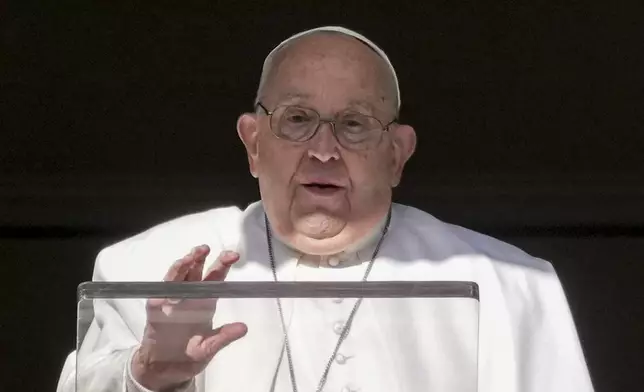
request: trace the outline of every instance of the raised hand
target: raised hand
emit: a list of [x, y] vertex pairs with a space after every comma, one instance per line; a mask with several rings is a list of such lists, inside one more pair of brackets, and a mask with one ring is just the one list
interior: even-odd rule
[[[182, 300], [158, 299], [148, 299], [146, 308], [147, 321], [141, 345], [134, 356], [131, 369], [133, 377], [145, 388], [155, 391], [161, 391], [179, 386], [188, 381], [201, 372], [218, 352], [232, 342], [244, 336], [248, 327], [242, 323], [231, 323], [213, 329], [212, 321], [216, 308], [217, 299], [190, 299]], [[210, 251], [209, 246], [203, 245], [193, 248], [189, 254], [175, 262], [168, 271], [164, 280], [175, 282], [201, 282], [205, 260]], [[203, 281], [224, 281], [230, 268], [240, 258], [236, 252], [223, 251], [203, 278]]]

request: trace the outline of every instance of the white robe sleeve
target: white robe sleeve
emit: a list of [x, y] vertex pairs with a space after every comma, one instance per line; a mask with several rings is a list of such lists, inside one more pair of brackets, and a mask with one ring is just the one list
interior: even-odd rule
[[549, 271], [543, 274], [539, 273], [539, 277], [533, 280], [528, 278], [525, 282], [529, 300], [524, 303], [524, 316], [522, 320], [528, 325], [516, 325], [518, 357], [519, 362], [516, 366], [519, 374], [516, 391], [529, 392], [592, 392], [593, 388], [580, 342], [564, 291], [555, 271], [551, 264], [547, 263]]
[[[70, 354], [65, 363], [58, 385], [57, 392], [83, 392], [87, 391], [98, 392], [153, 392], [144, 388], [133, 379], [130, 370], [131, 359], [139, 344], [145, 323], [145, 299], [139, 299], [102, 299], [94, 301], [94, 317], [79, 350]], [[127, 260], [131, 263], [137, 263], [117, 248], [107, 248], [98, 255], [93, 281], [108, 281], [110, 266]], [[187, 392], [196, 390], [193, 382], [175, 392]], [[111, 258], [120, 257], [118, 261]]]
[[[133, 331], [137, 320], [128, 320], [127, 314], [139, 313], [144, 311], [139, 303], [133, 301], [126, 305], [132, 309], [124, 313], [113, 300], [95, 300], [93, 304], [94, 312], [94, 317], [79, 349], [68, 356], [57, 388], [57, 392], [91, 391], [126, 391], [124, 379], [126, 364], [133, 351], [138, 346], [138, 341]], [[96, 262], [93, 281], [103, 281], [107, 280], [101, 265], [109, 258], [110, 248], [100, 252]]]
[[[154, 281], [160, 282], [173, 262], [188, 253], [195, 245], [208, 244], [212, 250], [206, 261], [206, 270], [224, 247], [234, 250], [238, 224], [241, 212], [236, 208], [220, 208], [179, 218], [162, 224], [101, 251], [96, 260], [93, 281], [101, 282]], [[57, 392], [76, 392], [74, 384], [78, 383], [78, 392], [137, 392], [141, 387], [131, 379], [128, 369], [132, 354], [141, 341], [146, 321], [145, 298], [123, 300], [103, 299], [94, 301], [94, 318], [79, 350], [70, 354], [66, 361], [58, 383]], [[177, 392], [201, 390], [199, 376], [196, 383], [191, 383]]]

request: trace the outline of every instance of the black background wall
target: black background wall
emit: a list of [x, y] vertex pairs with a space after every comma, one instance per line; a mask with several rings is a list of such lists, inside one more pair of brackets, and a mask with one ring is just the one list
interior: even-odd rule
[[644, 276], [644, 146], [642, 105], [644, 101], [643, 6], [597, 2], [381, 2], [326, 2], [318, 4], [238, 1], [116, 2], [58, 0], [50, 2], [16, 1], [2, 4], [2, 47], [0, 51], [0, 266], [3, 304], [0, 319], [0, 390], [42, 391], [54, 388], [63, 359], [74, 343], [76, 285], [91, 278], [93, 259], [100, 248], [173, 216], [228, 204], [244, 205], [259, 197], [234, 128], [238, 113], [250, 109], [263, 58], [274, 45], [292, 33], [321, 24], [342, 24], [365, 33], [385, 49], [398, 70], [403, 94], [402, 119], [416, 127], [420, 145], [407, 170], [396, 200], [427, 210], [436, 216], [507, 240], [554, 263], [567, 290], [597, 391], [639, 390], [643, 384], [644, 321], [641, 283]]

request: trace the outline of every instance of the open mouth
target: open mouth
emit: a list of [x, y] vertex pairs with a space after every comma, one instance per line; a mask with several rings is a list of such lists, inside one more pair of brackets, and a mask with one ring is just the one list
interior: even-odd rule
[[314, 194], [321, 195], [330, 195], [334, 194], [338, 191], [343, 189], [343, 187], [336, 185], [328, 183], [308, 183], [303, 185], [308, 191]]

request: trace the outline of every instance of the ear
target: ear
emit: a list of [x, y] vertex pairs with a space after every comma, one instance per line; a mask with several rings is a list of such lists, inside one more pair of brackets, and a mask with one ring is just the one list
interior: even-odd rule
[[249, 169], [251, 174], [254, 178], [258, 178], [258, 172], [259, 158], [258, 154], [259, 150], [258, 143], [258, 127], [256, 114], [250, 113], [244, 113], [238, 118], [237, 125], [237, 131], [238, 135], [245, 147], [247, 154], [249, 165]]
[[417, 140], [415, 130], [410, 126], [401, 124], [390, 130], [392, 140], [393, 158], [392, 167], [391, 186], [394, 187], [398, 186], [400, 182], [405, 164], [413, 154], [415, 150]]

